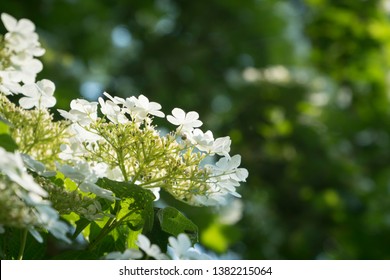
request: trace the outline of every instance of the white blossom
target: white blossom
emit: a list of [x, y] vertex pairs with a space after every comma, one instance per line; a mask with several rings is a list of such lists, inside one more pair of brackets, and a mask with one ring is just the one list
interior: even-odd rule
[[[21, 19], [18, 21], [14, 18], [6, 13], [2, 13], [1, 16], [2, 21], [8, 32], [4, 36], [4, 40], [5, 44], [4, 49], [4, 53], [11, 63], [6, 69], [0, 69], [1, 70], [12, 73], [12, 81], [17, 83], [22, 82], [28, 84], [34, 83], [37, 73], [41, 71], [43, 67], [42, 63], [37, 59], [35, 57], [43, 55], [45, 51], [40, 45], [39, 40], [38, 42], [39, 37], [37, 33], [35, 33], [35, 26], [29, 19]], [[7, 86], [12, 93], [20, 93], [12, 86]]]
[[244, 168], [238, 168], [240, 165], [241, 161], [241, 157], [240, 155], [236, 155], [230, 158], [226, 157], [221, 158], [216, 164], [216, 170], [220, 171], [227, 177], [236, 181], [245, 181], [248, 176], [248, 171]]
[[35, 107], [40, 109], [44, 108], [53, 107], [57, 101], [53, 95], [55, 89], [55, 85], [51, 80], [44, 79], [34, 84], [26, 84], [23, 86], [21, 91], [24, 96], [19, 101], [20, 106], [26, 109], [29, 109]]
[[99, 101], [101, 112], [112, 122], [116, 124], [120, 123], [122, 124], [128, 122], [128, 120], [124, 114], [123, 114], [121, 109], [117, 104], [110, 100], [104, 101], [100, 96], [98, 100]]
[[231, 140], [229, 136], [225, 136], [227, 137], [222, 137], [215, 139], [214, 143], [213, 144], [212, 150], [214, 153], [225, 157], [228, 158], [230, 157], [229, 152], [230, 152]]
[[[24, 190], [19, 190], [15, 191], [15, 194], [28, 205], [34, 209], [33, 213], [37, 216], [40, 226], [46, 229], [56, 237], [70, 243], [70, 241], [66, 235], [69, 231], [69, 228], [66, 224], [59, 220], [58, 212], [51, 207], [50, 201], [45, 199], [49, 194], [40, 186], [35, 182], [32, 176], [28, 174], [23, 162], [21, 155], [17, 153], [11, 153], [6, 151], [0, 146], [0, 171], [8, 177], [12, 181], [21, 186]], [[28, 231], [41, 243], [42, 239], [38, 232], [31, 226]]]
[[190, 141], [194, 143], [197, 148], [201, 151], [208, 152], [209, 154], [212, 150], [214, 143], [214, 139], [213, 134], [209, 129], [207, 132], [203, 133], [203, 131], [199, 129], [194, 129], [192, 133]]
[[149, 115], [153, 115], [159, 117], [165, 117], [165, 114], [159, 110], [162, 108], [160, 104], [156, 102], [150, 102], [148, 98], [141, 94], [138, 98], [134, 96], [129, 97], [124, 100], [123, 99], [119, 99], [115, 97], [111, 99], [118, 104], [122, 104], [124, 106], [123, 109], [125, 112], [129, 114], [134, 121], [139, 123], [145, 120], [150, 122]]
[[199, 119], [198, 121], [199, 115], [196, 111], [191, 111], [187, 113], [183, 110], [179, 108], [176, 108], [172, 110], [172, 115], [167, 115], [167, 120], [171, 123], [177, 126], [179, 126], [177, 130], [186, 131], [192, 131], [194, 127], [195, 128], [199, 127], [203, 124]]
[[159, 117], [164, 117], [165, 115], [164, 113], [159, 110], [162, 108], [160, 104], [156, 102], [149, 102], [149, 100], [146, 96], [142, 95], [141, 95], [137, 98], [133, 98], [134, 104], [134, 108], [131, 109], [139, 116], [145, 116], [145, 118], [148, 114], [153, 115]]
[[13, 17], [6, 13], [2, 13], [1, 18], [4, 25], [8, 32], [5, 34], [5, 38], [8, 43], [12, 45], [13, 49], [17, 52], [23, 51], [27, 49], [31, 55], [35, 56], [39, 56], [43, 55], [44, 51], [43, 49], [39, 48], [38, 36], [35, 32], [35, 27], [34, 23], [27, 19], [21, 19], [18, 21]]
[[11, 58], [11, 62], [13, 62], [12, 69], [9, 70], [16, 76], [19, 82], [22, 82], [27, 84], [31, 84], [35, 82], [36, 76], [40, 71], [42, 71], [43, 67], [42, 63], [39, 60], [29, 56], [25, 56], [24, 54], [16, 54], [18, 55], [13, 55]]
[[104, 176], [106, 174], [98, 174], [91, 168], [87, 162], [79, 161], [80, 162], [75, 162], [73, 166], [66, 164], [61, 165], [57, 163], [57, 169], [67, 177], [71, 179], [75, 182], [79, 184], [79, 189], [84, 192], [93, 193], [98, 196], [112, 201], [115, 200], [112, 191], [102, 188], [95, 184], [100, 176]]
[[111, 180], [117, 181], [121, 182], [125, 180], [124, 179], [122, 172], [118, 166], [115, 167], [110, 169], [110, 168], [108, 169], [106, 173], [106, 177]]
[[243, 214], [244, 205], [241, 199], [234, 198], [228, 201], [230, 202], [226, 205], [221, 207], [220, 211], [218, 212], [218, 216], [217, 218], [220, 223], [227, 225], [232, 225], [237, 223], [242, 218]]
[[100, 197], [104, 198], [111, 201], [114, 201], [115, 199], [113, 196], [113, 195], [112, 191], [105, 189], [100, 187], [94, 183], [86, 181], [84, 182], [83, 182], [79, 185], [79, 189], [84, 192], [89, 193], [87, 192], [93, 193]]
[[118, 251], [117, 251], [109, 253], [105, 256], [105, 259], [112, 260], [130, 260], [141, 259], [143, 256], [142, 252], [138, 250], [134, 249], [127, 249], [122, 253]]
[[16, 74], [15, 76], [15, 71], [0, 71], [0, 92], [4, 93], [6, 95], [12, 95], [21, 91], [21, 86], [19, 83], [20, 80], [18, 78]]
[[26, 154], [21, 154], [23, 160], [29, 169], [44, 177], [49, 177], [57, 175], [55, 171], [48, 171], [43, 163], [34, 159], [30, 156]]
[[58, 110], [63, 117], [72, 121], [72, 122], [76, 122], [83, 126], [88, 125], [93, 122], [97, 120], [97, 102], [90, 102], [86, 100], [82, 99], [74, 99], [76, 100], [72, 100], [70, 105], [71, 109], [69, 112], [60, 109]]
[[125, 99], [124, 99], [120, 97], [114, 96], [116, 97], [112, 97], [109, 93], [105, 92], [102, 94], [109, 98], [112, 102], [118, 105], [120, 104], [124, 105], [125, 103]]
[[165, 254], [161, 252], [161, 249], [156, 245], [151, 243], [150, 241], [145, 235], [139, 234], [138, 237], [136, 244], [140, 247], [139, 248], [143, 250], [148, 256], [152, 257], [157, 260], [161, 260], [168, 259], [168, 258]]
[[63, 222], [59, 220], [59, 216], [58, 212], [48, 205], [36, 205], [35, 208], [38, 211], [39, 215], [38, 214], [39, 221], [45, 228], [46, 229], [57, 238], [62, 240], [68, 243], [71, 243], [70, 239], [65, 234], [69, 233], [70, 229], [68, 225]]
[[27, 191], [32, 194], [36, 194], [42, 197], [47, 197], [47, 192], [42, 188], [34, 181], [33, 177], [26, 172], [26, 168], [24, 166], [23, 161], [20, 154], [7, 152], [4, 148], [0, 147], [0, 171], [9, 177], [13, 181], [22, 187]]
[[196, 260], [209, 259], [211, 258], [207, 255], [202, 253], [193, 248], [189, 237], [185, 234], [182, 233], [177, 236], [177, 238], [173, 237], [174, 236], [169, 237], [169, 248], [171, 252], [171, 256], [173, 259], [190, 260]]

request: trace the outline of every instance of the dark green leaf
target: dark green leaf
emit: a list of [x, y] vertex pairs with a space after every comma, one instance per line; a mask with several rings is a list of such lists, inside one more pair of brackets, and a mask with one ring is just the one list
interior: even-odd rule
[[76, 223], [76, 231], [74, 233], [72, 237], [72, 239], [75, 239], [88, 225], [92, 222], [89, 220], [84, 218], [80, 218]]
[[[19, 252], [21, 241], [21, 236], [23, 233], [23, 229], [12, 228], [6, 227], [4, 233], [0, 235], [0, 259], [17, 259]], [[44, 242], [40, 243], [28, 233], [24, 250], [23, 259], [28, 260], [38, 259], [42, 259], [45, 255], [47, 247], [46, 236], [48, 234], [41, 232], [40, 233], [44, 240]]]
[[176, 236], [180, 234], [180, 233], [184, 233], [188, 235], [193, 243], [196, 243], [198, 240], [198, 227], [190, 220], [186, 217], [178, 210], [172, 207], [165, 207], [167, 208], [161, 209], [157, 212], [157, 216], [159, 220], [162, 230], [172, 235]]
[[9, 126], [5, 123], [2, 121], [0, 121], [0, 146], [4, 148], [5, 150], [9, 152], [13, 152], [19, 148], [13, 139], [9, 134]]
[[153, 202], [155, 198], [154, 194], [150, 191], [136, 185], [125, 182], [121, 182], [113, 181], [106, 178], [98, 180], [97, 184], [101, 187], [110, 190], [120, 199], [120, 205], [119, 210], [116, 214], [117, 220], [124, 222], [130, 222], [129, 226], [137, 231], [141, 228], [145, 226], [145, 230], [150, 230], [153, 223]]

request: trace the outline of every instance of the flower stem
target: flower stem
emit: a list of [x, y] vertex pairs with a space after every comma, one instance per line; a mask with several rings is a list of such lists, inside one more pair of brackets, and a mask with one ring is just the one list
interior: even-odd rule
[[[117, 226], [117, 221], [116, 223], [117, 218], [115, 217], [111, 217], [104, 226], [97, 237], [89, 244], [88, 249], [88, 250], [92, 250], [96, 245], [97, 244], [108, 234]], [[116, 215], [119, 210], [120, 206], [120, 204], [117, 200], [115, 203], [114, 211], [115, 215]]]
[[29, 230], [25, 229], [21, 232], [21, 243], [18, 256], [18, 260], [22, 260], [23, 258], [23, 257], [26, 243], [28, 231]]

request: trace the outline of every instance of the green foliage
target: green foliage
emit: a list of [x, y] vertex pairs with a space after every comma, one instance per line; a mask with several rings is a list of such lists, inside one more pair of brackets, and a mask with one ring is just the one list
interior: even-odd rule
[[137, 231], [145, 227], [145, 231], [150, 230], [153, 223], [153, 201], [155, 197], [152, 192], [148, 190], [133, 184], [122, 182], [117, 182], [106, 178], [99, 180], [97, 184], [103, 188], [111, 190], [120, 200], [120, 210], [116, 212], [117, 209], [112, 209], [112, 214], [116, 215], [116, 219], [120, 222], [126, 223], [132, 230]]
[[[0, 259], [18, 259], [20, 252], [20, 246], [22, 238], [24, 233], [24, 229], [19, 229], [12, 227], [14, 228], [6, 228], [6, 231], [0, 240]], [[24, 250], [24, 255], [23, 253], [25, 259], [42, 259], [48, 253], [46, 252], [47, 246], [47, 237], [44, 245], [35, 240], [35, 238], [30, 235], [27, 235], [26, 246]]]
[[186, 233], [190, 238], [194, 245], [198, 240], [198, 227], [191, 221], [187, 218], [180, 212], [176, 209], [172, 207], [167, 207], [162, 209], [158, 210], [157, 214], [156, 214], [160, 223], [161, 229], [165, 232], [174, 236], [176, 236], [182, 233]]
[[9, 127], [6, 123], [1, 120], [0, 121], [0, 146], [4, 148], [6, 150], [10, 152], [11, 152], [15, 151], [18, 147], [17, 145], [13, 139], [10, 135]]

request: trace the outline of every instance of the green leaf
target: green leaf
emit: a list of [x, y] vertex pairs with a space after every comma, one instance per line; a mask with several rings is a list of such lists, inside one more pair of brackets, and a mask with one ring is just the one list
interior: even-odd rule
[[0, 134], [10, 134], [9, 125], [7, 125], [1, 118], [0, 120]]
[[97, 185], [103, 188], [110, 190], [115, 193], [115, 195], [119, 198], [126, 198], [131, 197], [136, 198], [136, 200], [140, 203], [149, 201], [153, 201], [155, 198], [154, 194], [151, 191], [131, 183], [127, 182], [120, 182], [111, 180], [107, 178], [103, 178], [98, 180]]
[[9, 127], [5, 122], [1, 121], [0, 122], [0, 146], [4, 148], [5, 150], [9, 152], [13, 152], [18, 149], [18, 147], [16, 143], [10, 135]]
[[[154, 212], [153, 211], [153, 202], [155, 197], [151, 191], [127, 182], [117, 182], [104, 178], [98, 180], [97, 185], [108, 190], [112, 191], [119, 200], [115, 202], [115, 207], [111, 207], [110, 214], [115, 215], [115, 219], [111, 219], [109, 228], [103, 223], [92, 222], [89, 227], [89, 239], [93, 245], [92, 249], [95, 254], [101, 256], [108, 252], [115, 251], [122, 251], [128, 248], [135, 248], [138, 234], [143, 231], [150, 231], [153, 225]], [[86, 223], [80, 221], [80, 229]], [[107, 232], [103, 233], [105, 229]]]
[[98, 180], [97, 184], [101, 187], [112, 191], [116, 197], [120, 198], [120, 204], [119, 211], [115, 213], [117, 220], [129, 223], [129, 225], [133, 230], [137, 231], [145, 226], [145, 230], [150, 230], [153, 223], [153, 202], [155, 198], [154, 194], [150, 191], [134, 184], [126, 182], [119, 182], [110, 180], [106, 178]]
[[91, 222], [91, 221], [85, 218], [81, 218], [77, 221], [76, 222], [76, 229], [72, 237], [74, 240]]
[[[24, 230], [24, 229], [13, 228], [9, 227], [5, 227], [5, 233], [0, 234], [0, 259], [15, 259], [18, 257], [21, 241], [21, 236]], [[28, 233], [25, 247], [23, 255], [23, 259], [26, 260], [40, 259], [44, 258], [47, 247], [47, 233], [41, 232], [39, 233], [43, 236], [44, 242], [42, 243], [37, 242], [35, 238], [29, 233]]]
[[193, 243], [196, 243], [198, 240], [198, 227], [190, 220], [186, 217], [178, 210], [172, 207], [165, 207], [167, 208], [161, 209], [157, 212], [157, 216], [161, 226], [162, 230], [172, 235], [176, 236], [180, 234], [180, 233], [184, 233], [188, 235]]

